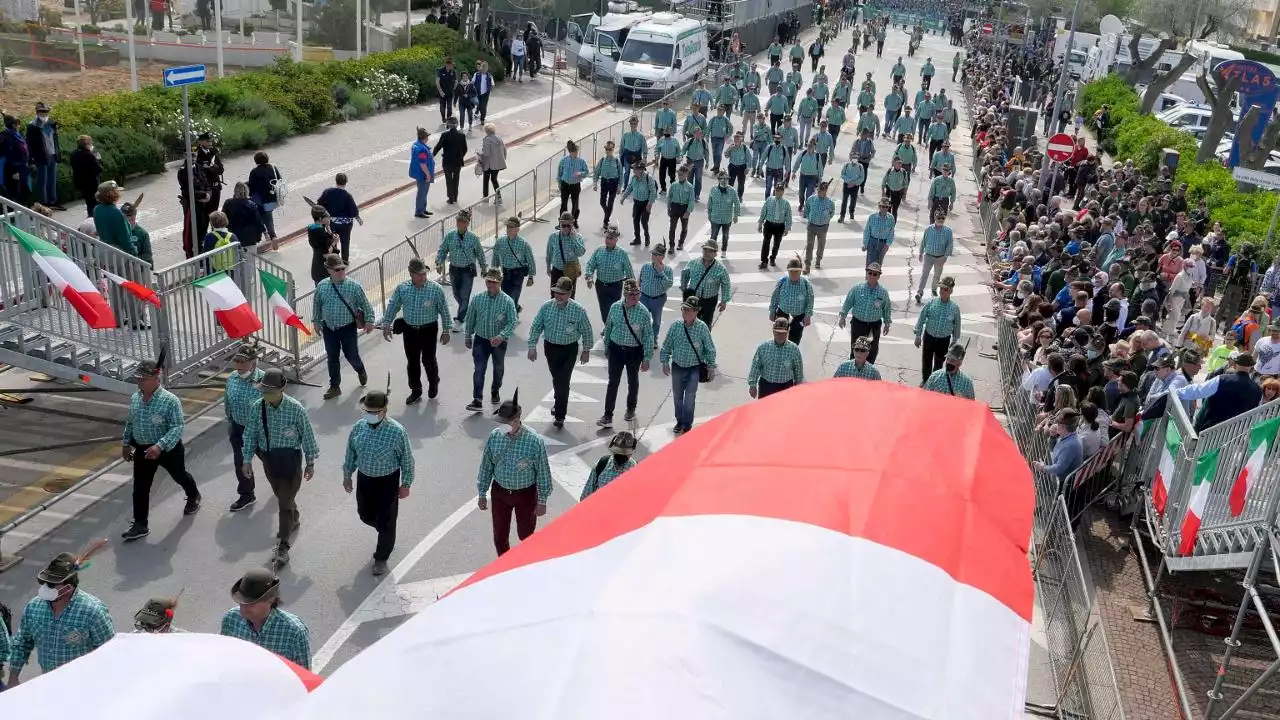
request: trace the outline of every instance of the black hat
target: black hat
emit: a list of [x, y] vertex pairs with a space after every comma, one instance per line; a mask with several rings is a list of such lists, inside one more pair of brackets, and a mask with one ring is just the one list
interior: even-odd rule
[[431, 268], [420, 258], [411, 258], [408, 264], [408, 271], [413, 274], [423, 274], [428, 272]]
[[283, 371], [279, 368], [271, 368], [266, 371], [259, 382], [259, 387], [268, 390], [283, 390], [287, 383], [287, 379]]
[[361, 408], [366, 411], [377, 411], [386, 409], [388, 407], [389, 397], [387, 392], [380, 390], [368, 390], [360, 401]]
[[512, 398], [501, 403], [494, 413], [500, 420], [508, 421], [516, 419], [521, 416], [522, 409], [518, 401], [519, 388], [517, 388], [513, 394]]
[[965, 347], [957, 343], [952, 345], [949, 349], [946, 356], [949, 359], [960, 361], [964, 359], [966, 352]]
[[62, 552], [56, 556], [36, 575], [39, 582], [51, 585], [59, 585], [67, 583], [75, 579], [80, 568], [75, 555], [69, 552]]
[[206, 131], [198, 134], [197, 140], [211, 140], [212, 138], [211, 133]]
[[633, 454], [638, 444], [635, 436], [631, 432], [623, 430], [614, 435], [609, 444], [609, 453], [614, 454], [629, 456]]
[[260, 567], [249, 570], [232, 585], [231, 592], [232, 600], [241, 606], [274, 599], [278, 596], [279, 592], [280, 581], [271, 571]]
[[236, 350], [232, 358], [233, 362], [246, 361], [251, 361], [257, 359], [258, 349], [256, 343], [250, 342], [243, 342]]
[[1253, 367], [1257, 363], [1254, 357], [1251, 353], [1245, 352], [1237, 355], [1234, 360], [1235, 365], [1243, 367]]
[[161, 368], [156, 361], [140, 361], [134, 369], [133, 378], [136, 380], [157, 377], [161, 374]]
[[332, 253], [324, 255], [324, 264], [327, 270], [334, 270], [345, 269], [347, 266], [346, 262], [342, 259], [341, 255], [336, 253]]
[[134, 619], [135, 628], [147, 632], [154, 632], [172, 624], [177, 602], [177, 598], [152, 598], [135, 614]]

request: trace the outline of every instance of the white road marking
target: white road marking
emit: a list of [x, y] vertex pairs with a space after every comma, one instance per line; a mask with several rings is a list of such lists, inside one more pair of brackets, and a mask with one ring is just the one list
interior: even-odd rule
[[[991, 290], [985, 285], [964, 285], [956, 287], [953, 291], [952, 298], [980, 296], [989, 296]], [[839, 309], [842, 305], [847, 293], [842, 293], [837, 295], [816, 295], [814, 303], [816, 309], [827, 308]], [[889, 291], [891, 301], [897, 303], [904, 302], [914, 297], [914, 288], [909, 289], [895, 290]], [[732, 302], [729, 304], [751, 308], [768, 308], [770, 303], [766, 300], [743, 303]]]
[[[548, 423], [553, 422], [555, 418], [551, 409], [542, 405], [538, 405], [533, 408], [524, 420], [529, 423]], [[586, 421], [579, 418], [565, 414], [564, 423], [582, 423]]]
[[352, 615], [361, 623], [383, 620], [399, 617], [415, 615], [433, 604], [468, 578], [473, 573], [464, 573], [398, 585], [380, 597], [377, 604], [357, 610], [358, 615]]
[[[598, 402], [598, 401], [590, 397], [574, 391], [570, 390], [568, 397], [568, 402]], [[548, 392], [541, 402], [544, 403], [550, 403], [554, 401], [554, 390]]]

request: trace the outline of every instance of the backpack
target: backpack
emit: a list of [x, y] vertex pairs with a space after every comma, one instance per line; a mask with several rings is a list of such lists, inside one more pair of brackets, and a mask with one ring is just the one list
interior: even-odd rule
[[1246, 313], [1239, 318], [1234, 325], [1232, 325], [1231, 330], [1239, 340], [1241, 346], [1246, 348], [1249, 347], [1253, 334], [1257, 332], [1260, 326], [1257, 319]]

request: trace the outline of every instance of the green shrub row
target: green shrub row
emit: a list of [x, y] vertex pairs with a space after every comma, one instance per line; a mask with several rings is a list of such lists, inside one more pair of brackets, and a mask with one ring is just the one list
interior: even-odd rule
[[[440, 24], [423, 24], [413, 29], [413, 46], [356, 60], [299, 63], [282, 56], [270, 67], [214, 80], [189, 88], [189, 102], [194, 124], [213, 133], [224, 153], [253, 150], [291, 136], [310, 133], [335, 120], [365, 116], [386, 103], [386, 98], [376, 97], [368, 88], [399, 87], [392, 99], [401, 101], [416, 93], [415, 102], [423, 102], [436, 97], [435, 72], [450, 55], [461, 69], [473, 68], [477, 60], [487, 61], [496, 80], [503, 78], [504, 68], [496, 55]], [[137, 92], [106, 93], [81, 100], [55, 103], [50, 114], [60, 125], [64, 158], [75, 148], [77, 135], [90, 134], [103, 157], [105, 179], [121, 180], [139, 174], [162, 172], [165, 159], [181, 158], [181, 91], [150, 85]], [[404, 83], [370, 82], [389, 73], [409, 81], [412, 92], [403, 93]], [[60, 175], [60, 196], [72, 197], [69, 171]], [[341, 106], [334, 100], [335, 83], [348, 90]]]
[[1275, 252], [1272, 248], [1264, 248], [1264, 241], [1278, 200], [1275, 193], [1252, 190], [1241, 192], [1228, 169], [1215, 160], [1202, 163], [1193, 162], [1200, 143], [1189, 133], [1175, 129], [1152, 115], [1139, 115], [1140, 98], [1118, 75], [1110, 75], [1085, 85], [1079, 95], [1080, 108], [1089, 126], [1093, 127], [1093, 114], [1104, 104], [1108, 104], [1111, 116], [1110, 127], [1104, 135], [1102, 150], [1118, 160], [1133, 160], [1135, 166], [1145, 173], [1154, 174], [1160, 165], [1165, 147], [1176, 149], [1180, 155], [1175, 181], [1186, 183], [1192, 203], [1204, 198], [1214, 220], [1221, 223], [1233, 248], [1244, 242], [1250, 242], [1263, 251], [1264, 260]]

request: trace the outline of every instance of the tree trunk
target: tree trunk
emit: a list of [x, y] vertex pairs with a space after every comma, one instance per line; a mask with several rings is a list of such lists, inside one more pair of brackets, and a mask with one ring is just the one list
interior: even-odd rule
[[1251, 150], [1247, 155], [1242, 151], [1240, 165], [1253, 170], [1263, 170], [1272, 152], [1277, 147], [1277, 142], [1280, 138], [1280, 122], [1270, 121], [1263, 132], [1262, 138]]
[[1238, 76], [1233, 76], [1224, 82], [1221, 73], [1215, 73], [1215, 78], [1219, 84], [1220, 90], [1215, 94], [1206, 74], [1203, 70], [1197, 77], [1197, 82], [1208, 103], [1213, 109], [1213, 114], [1210, 119], [1205, 134], [1200, 143], [1195, 160], [1200, 163], [1215, 159], [1217, 148], [1231, 119], [1231, 99], [1238, 88], [1240, 80]]
[[1136, 30], [1130, 41], [1129, 50], [1131, 65], [1125, 77], [1127, 83], [1132, 86], [1139, 83], [1145, 75], [1153, 70], [1158, 63], [1161, 57], [1172, 45], [1173, 41], [1168, 38], [1162, 38], [1152, 53], [1145, 59], [1140, 58], [1140, 41], [1143, 33]]
[[[1142, 99], [1140, 114], [1145, 115], [1151, 113], [1154, 106], [1161, 93], [1178, 79], [1195, 63], [1196, 57], [1189, 53], [1185, 53], [1174, 68], [1170, 72], [1157, 74], [1150, 82]], [[1160, 47], [1150, 56], [1157, 60], [1164, 51], [1166, 41], [1162, 40]]]

